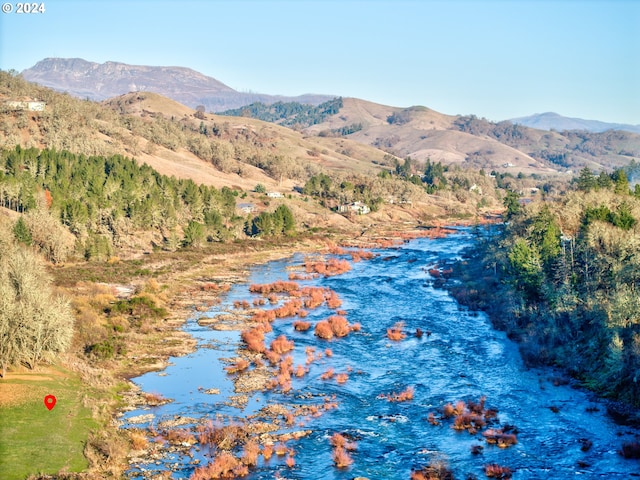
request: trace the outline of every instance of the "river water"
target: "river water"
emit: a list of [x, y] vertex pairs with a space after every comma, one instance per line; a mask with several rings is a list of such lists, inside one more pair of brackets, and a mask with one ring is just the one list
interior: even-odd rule
[[[282, 333], [295, 341], [294, 364], [305, 364], [305, 347], [331, 348], [333, 356], [311, 364], [309, 374], [300, 379], [294, 378], [292, 392], [269, 391], [250, 394], [246, 406], [234, 406], [227, 401], [234, 393], [232, 378], [224, 373], [221, 358], [234, 357], [241, 343], [238, 332], [222, 332], [199, 326], [193, 317], [183, 327], [199, 341], [200, 348], [191, 355], [171, 359], [171, 364], [164, 372], [153, 372], [133, 379], [145, 392], [157, 392], [174, 401], [163, 406], [125, 412], [123, 428], [148, 427], [150, 422], [130, 424], [128, 418], [154, 413], [153, 425], [177, 416], [199, 419], [222, 415], [238, 419], [254, 414], [267, 404], [301, 405], [327, 394], [334, 395], [339, 407], [309, 421], [304, 427], [314, 431], [308, 437], [287, 444], [295, 450], [296, 467], [288, 468], [277, 457], [253, 469], [247, 479], [292, 478], [350, 479], [361, 476], [373, 479], [408, 479], [412, 471], [433, 462], [446, 463], [458, 479], [485, 478], [484, 466], [491, 463], [510, 467], [514, 479], [581, 478], [627, 479], [640, 476], [640, 461], [623, 459], [618, 452], [624, 441], [638, 441], [637, 432], [616, 424], [605, 415], [605, 406], [586, 393], [562, 384], [552, 369], [531, 370], [524, 367], [516, 345], [492, 327], [485, 314], [461, 307], [445, 290], [435, 288], [428, 270], [436, 263], [453, 260], [474, 241], [470, 231], [463, 229], [445, 238], [413, 240], [391, 250], [374, 250], [376, 258], [352, 264], [351, 271], [337, 276], [300, 281], [300, 285], [327, 286], [339, 294], [349, 323], [361, 323], [362, 330], [329, 342], [316, 338], [312, 332], [294, 332], [290, 319], [276, 319], [266, 342]], [[460, 400], [476, 402], [485, 395], [487, 407], [499, 411], [494, 429], [511, 424], [517, 433], [517, 443], [507, 449], [487, 444], [481, 433], [453, 430], [451, 421], [440, 417], [444, 404]], [[289, 267], [302, 264], [303, 256], [298, 256], [254, 267], [247, 285], [234, 285], [222, 304], [214, 307], [205, 315], [215, 317], [238, 300], [253, 301], [258, 295], [249, 293], [248, 284], [288, 280]], [[206, 464], [205, 450], [193, 447], [188, 456], [174, 452], [150, 463], [136, 463], [128, 473], [132, 478], [150, 471], [173, 470], [173, 478], [188, 478], [194, 468], [194, 459]], [[333, 467], [329, 438], [335, 431], [346, 434], [357, 442], [351, 467], [340, 469]], [[381, 396], [403, 390], [408, 386], [414, 387], [414, 400], [407, 402], [390, 402]], [[320, 375], [331, 366], [338, 372], [350, 372], [346, 384], [321, 380]], [[407, 338], [397, 343], [389, 340], [385, 332], [397, 322], [403, 322]], [[323, 307], [311, 311], [305, 320], [314, 322], [334, 313]], [[433, 426], [427, 419], [432, 411], [441, 424]], [[483, 445], [481, 455], [472, 455], [471, 446]], [[431, 334], [417, 338], [412, 334], [418, 328]], [[216, 396], [204, 392], [211, 388], [220, 390]], [[581, 448], [590, 441], [593, 445], [585, 451]]]

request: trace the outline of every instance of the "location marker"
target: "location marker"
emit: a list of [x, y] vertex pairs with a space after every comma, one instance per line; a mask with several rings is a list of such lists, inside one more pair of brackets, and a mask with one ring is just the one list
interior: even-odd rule
[[53, 395], [48, 395], [44, 397], [44, 402], [47, 409], [51, 411], [55, 406], [56, 402], [56, 397]]

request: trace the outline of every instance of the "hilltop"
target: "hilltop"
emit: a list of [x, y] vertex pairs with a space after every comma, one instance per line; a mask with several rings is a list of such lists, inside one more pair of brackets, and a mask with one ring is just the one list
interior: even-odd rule
[[331, 96], [310, 94], [297, 97], [289, 97], [239, 92], [216, 79], [185, 67], [163, 66], [147, 66], [131, 65], [118, 62], [106, 62], [101, 64], [78, 58], [47, 58], [21, 73], [26, 80], [75, 96], [98, 101], [131, 92], [142, 91], [154, 92], [173, 99], [192, 108], [202, 105], [208, 111], [219, 111], [242, 106], [254, 102], [273, 103], [279, 101], [296, 101], [302, 103], [317, 104], [332, 98]]

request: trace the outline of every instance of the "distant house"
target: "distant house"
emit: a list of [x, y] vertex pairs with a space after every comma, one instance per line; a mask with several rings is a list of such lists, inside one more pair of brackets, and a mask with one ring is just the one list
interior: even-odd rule
[[238, 203], [235, 207], [240, 211], [245, 214], [249, 214], [254, 212], [256, 208], [254, 204], [250, 203]]
[[469, 189], [470, 192], [476, 192], [480, 194], [482, 194], [482, 188], [478, 186], [478, 185], [474, 183]]
[[268, 197], [273, 198], [284, 198], [284, 195], [280, 192], [268, 192], [267, 195]]
[[362, 215], [370, 213], [370, 208], [365, 204], [361, 202], [357, 201], [349, 204], [343, 204], [338, 207], [338, 211], [341, 213], [347, 213], [352, 212], [357, 214]]
[[47, 103], [40, 101], [25, 100], [23, 101], [8, 101], [4, 104], [10, 109], [15, 110], [38, 111], [44, 111]]

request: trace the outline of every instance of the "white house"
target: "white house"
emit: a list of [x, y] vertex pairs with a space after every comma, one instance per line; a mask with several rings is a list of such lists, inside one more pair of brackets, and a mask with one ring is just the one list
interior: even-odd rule
[[284, 195], [280, 192], [268, 192], [267, 195], [268, 197], [273, 198], [284, 198]]
[[359, 215], [362, 215], [370, 213], [370, 208], [362, 202], [358, 201], [350, 204], [343, 204], [338, 207], [338, 211], [341, 213], [353, 212]]
[[249, 214], [254, 212], [256, 208], [254, 204], [250, 203], [238, 203], [236, 207], [238, 210], [245, 214]]
[[40, 101], [8, 101], [4, 104], [11, 109], [16, 110], [39, 111], [44, 111], [47, 103]]

